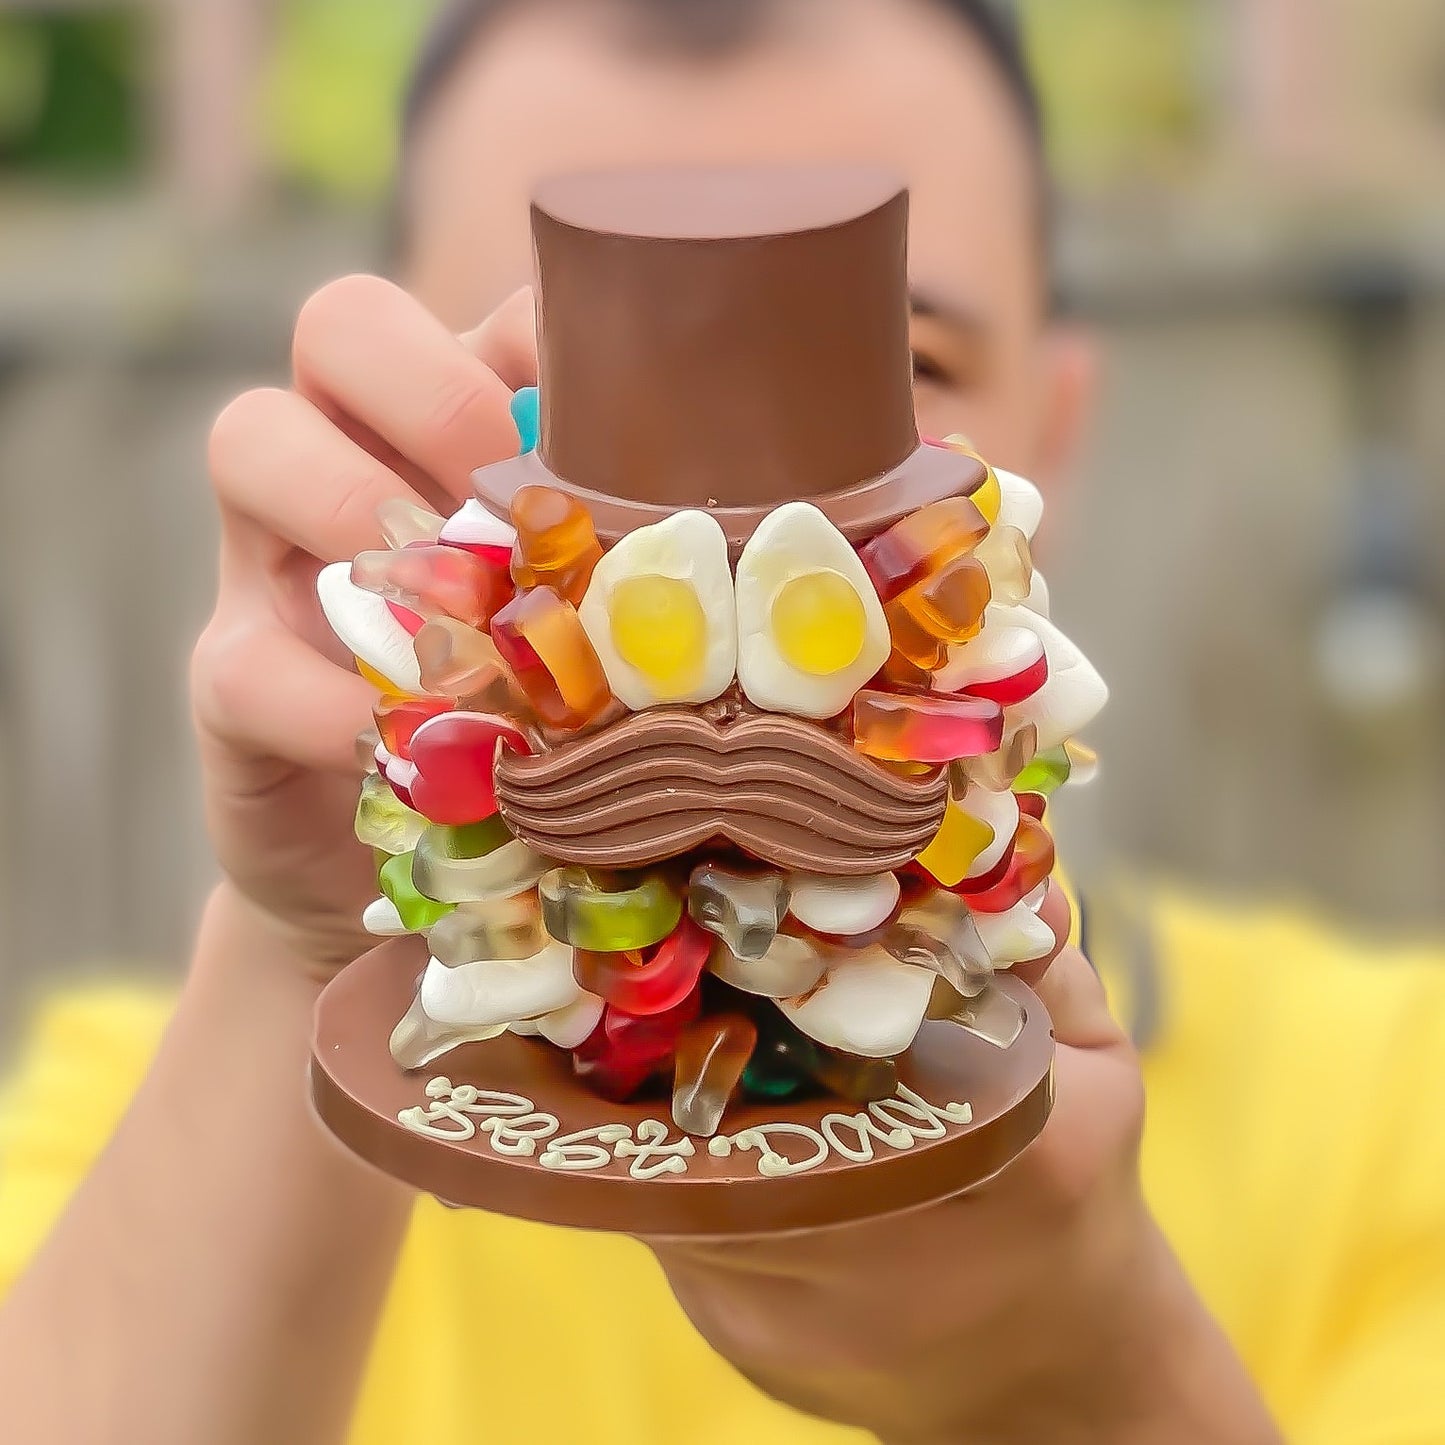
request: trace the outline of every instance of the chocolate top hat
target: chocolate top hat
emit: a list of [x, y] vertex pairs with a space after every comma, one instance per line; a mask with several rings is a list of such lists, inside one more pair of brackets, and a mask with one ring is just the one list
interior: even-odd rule
[[771, 508], [789, 499], [813, 499], [853, 541], [940, 497], [970, 491], [983, 479], [984, 467], [956, 451], [920, 444], [912, 413], [906, 266], [907, 191], [889, 173], [857, 166], [580, 173], [540, 184], [531, 209], [538, 288], [541, 433], [538, 451], [475, 473], [480, 500], [502, 513], [518, 485], [536, 482], [561, 487], [586, 502], [604, 543], [686, 506], [712, 510], [737, 547]]

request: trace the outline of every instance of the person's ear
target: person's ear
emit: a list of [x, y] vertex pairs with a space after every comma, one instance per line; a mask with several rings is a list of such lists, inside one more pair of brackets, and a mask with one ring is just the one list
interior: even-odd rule
[[1092, 334], [1074, 322], [1053, 322], [1042, 337], [1042, 378], [1034, 480], [1052, 494], [1072, 476], [1085, 440], [1097, 398], [1101, 367], [1099, 350]]

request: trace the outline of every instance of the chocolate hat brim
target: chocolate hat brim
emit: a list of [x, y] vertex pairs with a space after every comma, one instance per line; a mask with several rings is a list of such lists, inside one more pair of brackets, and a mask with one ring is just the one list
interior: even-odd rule
[[952, 448], [923, 443], [897, 466], [882, 475], [843, 490], [805, 498], [778, 497], [772, 506], [725, 506], [712, 499], [681, 495], [654, 501], [640, 501], [603, 495], [555, 475], [536, 451], [475, 470], [472, 480], [476, 496], [494, 515], [507, 516], [513, 494], [524, 485], [548, 485], [573, 496], [587, 507], [601, 542], [608, 547], [630, 531], [661, 521], [686, 507], [707, 510], [721, 525], [735, 557], [773, 506], [792, 500], [806, 500], [819, 507], [851, 543], [861, 543], [917, 509], [951, 496], [968, 495], [982, 485], [988, 472], [981, 462]]

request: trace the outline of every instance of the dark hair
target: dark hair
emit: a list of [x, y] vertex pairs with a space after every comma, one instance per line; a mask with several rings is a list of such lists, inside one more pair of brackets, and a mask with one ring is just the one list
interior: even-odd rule
[[[1041, 233], [1047, 250], [1053, 201], [1046, 159], [1043, 112], [1039, 91], [1028, 63], [1019, 27], [1006, 0], [927, 0], [957, 19], [984, 49], [1022, 123], [1037, 174]], [[749, 41], [766, 12], [780, 0], [617, 0], [631, 8], [646, 25], [646, 40], [697, 58], [725, 52]], [[448, 0], [424, 41], [405, 93], [402, 112], [402, 190], [405, 186], [406, 154], [417, 129], [485, 24], [524, 0]], [[393, 241], [399, 241], [405, 228], [403, 214], [393, 215]]]
[[[406, 90], [401, 114], [404, 147], [484, 25], [518, 0], [450, 0], [434, 23], [423, 44]], [[1018, 112], [1043, 170], [1043, 116], [1039, 92], [1028, 64], [1018, 24], [998, 0], [928, 0], [958, 19], [985, 49]], [[657, 40], [694, 54], [725, 51], [748, 39], [761, 12], [777, 0], [626, 0], [655, 28]]]

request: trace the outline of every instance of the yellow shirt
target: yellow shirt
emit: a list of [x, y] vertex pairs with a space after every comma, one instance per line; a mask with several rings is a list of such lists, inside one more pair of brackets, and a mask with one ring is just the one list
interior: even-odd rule
[[[1445, 963], [1423, 950], [1353, 947], [1297, 914], [1210, 910], [1177, 896], [1150, 903], [1161, 1025], [1145, 1056], [1150, 1108], [1143, 1167], [1151, 1203], [1197, 1285], [1257, 1379], [1291, 1440], [1308, 1445], [1442, 1445], [1445, 1429]], [[353, 1432], [356, 1445], [472, 1441], [686, 1442], [690, 1445], [844, 1442], [868, 1437], [812, 1421], [767, 1401], [707, 1350], [690, 1330], [647, 1251], [634, 1243], [450, 1210], [420, 1201], [378, 1333]], [[22, 1266], [105, 1140], [152, 1055], [168, 1009], [162, 997], [113, 987], [56, 999], [41, 1015], [24, 1063], [0, 1104], [0, 1290]], [[53, 1099], [83, 1097], [90, 1104], [62, 1134], [49, 1126]], [[1140, 1008], [1124, 977], [1116, 982], [1123, 1017]]]

